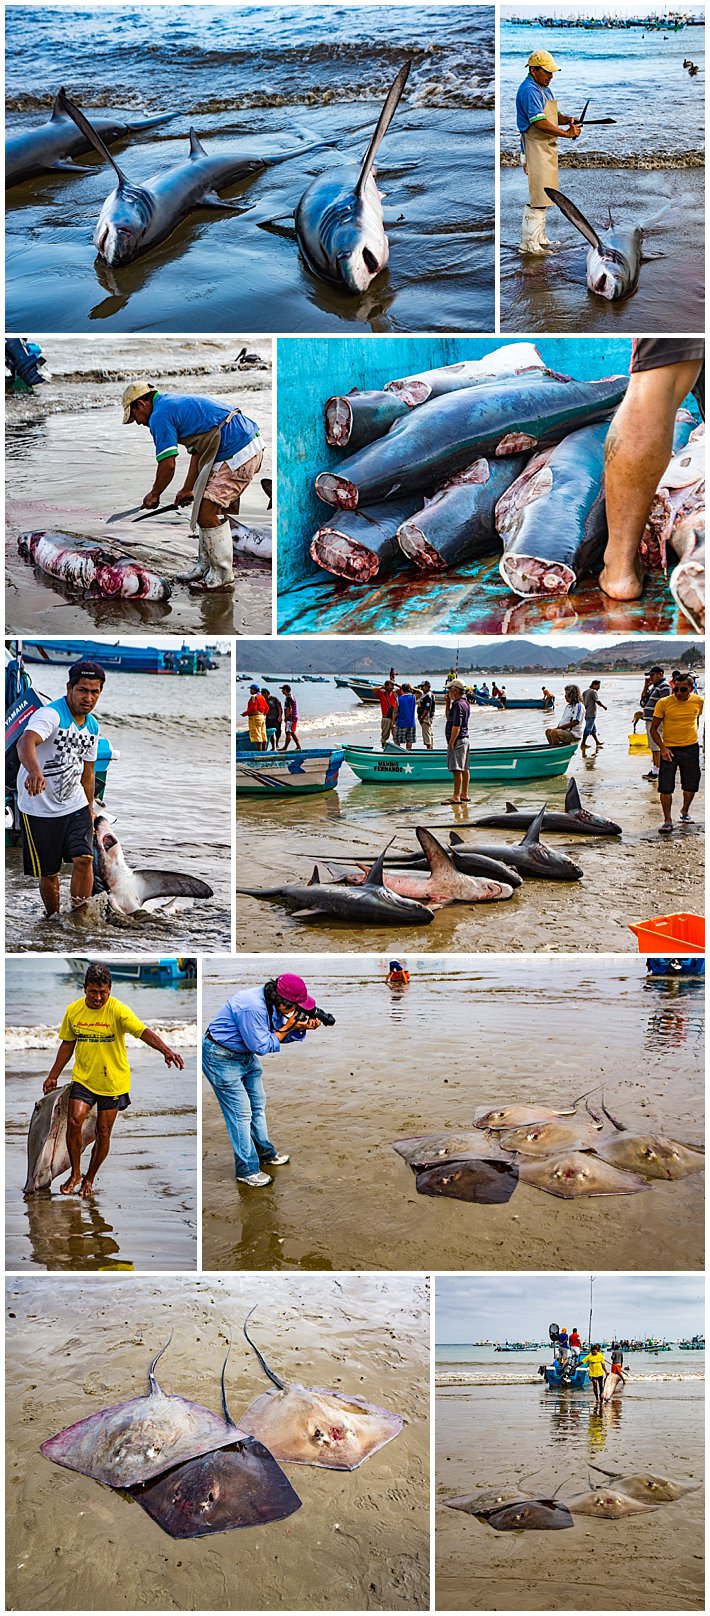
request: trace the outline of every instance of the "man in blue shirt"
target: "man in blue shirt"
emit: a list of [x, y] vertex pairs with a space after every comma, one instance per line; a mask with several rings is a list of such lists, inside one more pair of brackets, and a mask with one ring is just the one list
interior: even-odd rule
[[308, 1030], [317, 1030], [321, 1022], [310, 1014], [316, 1007], [303, 979], [292, 973], [284, 973], [260, 988], [243, 990], [232, 996], [210, 1022], [203, 1040], [203, 1071], [215, 1094], [223, 1114], [234, 1156], [237, 1182], [252, 1187], [268, 1187], [274, 1182], [262, 1168], [279, 1166], [288, 1163], [289, 1155], [278, 1152], [268, 1137], [265, 1093], [259, 1056], [278, 1053], [283, 1043], [302, 1040]]
[[558, 165], [557, 142], [560, 138], [577, 139], [581, 132], [581, 125], [572, 117], [558, 111], [557, 103], [549, 89], [553, 75], [560, 70], [550, 53], [542, 49], [532, 51], [527, 61], [528, 73], [518, 90], [516, 98], [516, 120], [521, 139], [521, 159], [529, 184], [529, 203], [524, 210], [519, 251], [538, 254], [556, 243], [549, 242], [546, 235], [546, 212], [549, 202], [545, 187], [558, 188]]
[[257, 423], [237, 409], [201, 396], [162, 394], [149, 380], [130, 384], [123, 393], [123, 423], [144, 425], [150, 432], [156, 448], [157, 467], [153, 485], [142, 501], [145, 509], [155, 509], [173, 478], [180, 444], [188, 448], [191, 462], [183, 485], [174, 498], [177, 504], [192, 504], [191, 529], [199, 529], [198, 558], [194, 569], [177, 580], [189, 583], [192, 592], [224, 592], [233, 589], [234, 579], [232, 538], [228, 512], [238, 513], [241, 497], [263, 463], [263, 445]]

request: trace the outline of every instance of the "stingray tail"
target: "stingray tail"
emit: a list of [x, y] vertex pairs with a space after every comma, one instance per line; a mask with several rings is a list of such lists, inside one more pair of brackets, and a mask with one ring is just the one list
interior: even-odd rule
[[161, 1391], [154, 1372], [157, 1363], [169, 1346], [173, 1338], [174, 1332], [172, 1328], [167, 1341], [154, 1357], [149, 1366], [149, 1381], [150, 1393], [154, 1394]]
[[247, 1328], [247, 1324], [257, 1309], [257, 1304], [249, 1312], [243, 1326], [243, 1332], [247, 1341], [252, 1348], [266, 1374], [278, 1389], [286, 1389], [286, 1385], [269, 1366], [261, 1352], [249, 1334]]
[[602, 1110], [604, 1114], [617, 1131], [627, 1131], [625, 1125], [618, 1121], [608, 1110], [605, 1104], [604, 1097], [602, 1097]]
[[227, 1349], [224, 1360], [221, 1373], [221, 1390], [222, 1406], [225, 1419], [228, 1424], [236, 1429], [235, 1423], [230, 1414], [227, 1402], [226, 1391], [226, 1369], [232, 1346], [231, 1332], [230, 1334]]

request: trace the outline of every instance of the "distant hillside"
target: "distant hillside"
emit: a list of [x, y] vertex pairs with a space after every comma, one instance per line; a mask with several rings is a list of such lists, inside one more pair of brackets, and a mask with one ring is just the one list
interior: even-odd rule
[[[459, 642], [413, 647], [396, 646], [385, 640], [354, 639], [341, 637], [335, 639], [299, 638], [280, 640], [236, 640], [236, 671], [283, 677], [305, 673], [349, 675], [384, 676], [393, 664], [398, 675], [448, 672]], [[667, 668], [680, 663], [703, 666], [701, 641], [639, 638], [592, 651], [571, 641], [563, 647], [553, 647], [540, 640], [503, 639], [475, 647], [459, 644], [458, 669], [462, 672], [555, 672], [560, 674], [577, 670], [603, 672], [644, 669], [659, 661]]]

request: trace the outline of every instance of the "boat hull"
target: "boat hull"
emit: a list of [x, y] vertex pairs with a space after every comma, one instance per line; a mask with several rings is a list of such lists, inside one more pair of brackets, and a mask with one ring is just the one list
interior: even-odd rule
[[[451, 776], [446, 763], [447, 752], [439, 750], [409, 752], [390, 745], [382, 751], [366, 748], [345, 746], [345, 760], [362, 781], [380, 784], [450, 783]], [[471, 781], [516, 781], [523, 779], [544, 779], [564, 774], [576, 750], [576, 744], [561, 747], [541, 746], [472, 750], [469, 755]]]
[[236, 796], [292, 796], [326, 792], [335, 789], [344, 756], [343, 749], [313, 748], [298, 752], [270, 753], [243, 750], [236, 753]]

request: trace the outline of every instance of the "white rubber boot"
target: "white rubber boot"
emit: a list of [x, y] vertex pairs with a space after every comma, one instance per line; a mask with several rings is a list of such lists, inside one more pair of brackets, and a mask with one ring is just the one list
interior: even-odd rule
[[542, 254], [544, 249], [541, 243], [541, 236], [544, 232], [544, 226], [546, 210], [532, 207], [526, 204], [523, 214], [519, 250], [520, 254]]
[[546, 232], [546, 223], [547, 209], [537, 210], [542, 213], [542, 228], [539, 238], [539, 244], [542, 249], [553, 249], [560, 246], [559, 240], [548, 240]]
[[198, 528], [198, 548], [195, 566], [190, 572], [177, 575], [176, 582], [187, 583], [196, 582], [204, 578], [209, 566], [209, 561], [205, 547], [203, 529]]
[[233, 542], [230, 524], [228, 519], [217, 527], [200, 529], [204, 541], [208, 564], [208, 569], [203, 578], [192, 587], [197, 591], [225, 591], [232, 588], [234, 583], [233, 554]]

